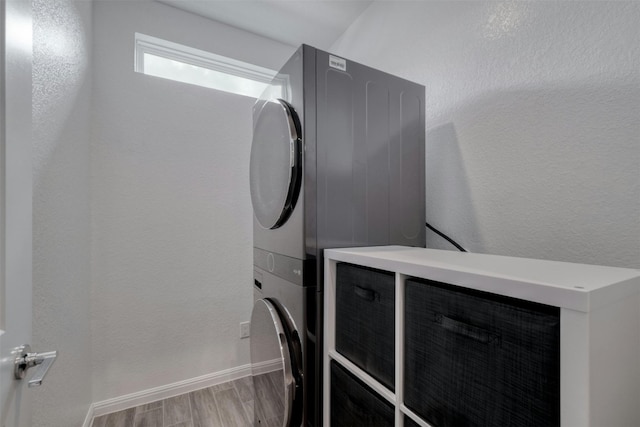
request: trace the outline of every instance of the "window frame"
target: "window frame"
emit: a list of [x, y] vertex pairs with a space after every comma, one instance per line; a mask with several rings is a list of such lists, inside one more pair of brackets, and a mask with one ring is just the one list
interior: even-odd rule
[[145, 54], [180, 62], [194, 66], [215, 71], [265, 84], [279, 84], [282, 89], [282, 98], [286, 99], [288, 91], [288, 78], [284, 76], [279, 76], [277, 71], [212, 53], [144, 34], [136, 32], [135, 37], [134, 60], [134, 71], [145, 74]]

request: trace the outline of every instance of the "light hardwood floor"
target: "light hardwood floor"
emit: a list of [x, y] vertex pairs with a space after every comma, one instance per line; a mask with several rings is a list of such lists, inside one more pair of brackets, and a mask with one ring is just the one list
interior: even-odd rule
[[204, 389], [118, 412], [94, 418], [92, 427], [238, 427], [253, 426], [253, 384], [250, 376], [237, 380], [217, 385]]

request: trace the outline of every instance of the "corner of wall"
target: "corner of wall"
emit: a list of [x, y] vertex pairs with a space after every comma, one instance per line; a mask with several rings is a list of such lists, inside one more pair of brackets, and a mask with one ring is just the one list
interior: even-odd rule
[[33, 132], [33, 181], [34, 185], [33, 208], [34, 235], [33, 282], [33, 348], [37, 351], [59, 350], [58, 358], [39, 389], [30, 390], [33, 396], [33, 426], [63, 426], [80, 425], [86, 418], [92, 402], [91, 377], [90, 298], [90, 277], [89, 182], [91, 173], [89, 168], [91, 85], [92, 3], [69, 0], [33, 0], [33, 7]]

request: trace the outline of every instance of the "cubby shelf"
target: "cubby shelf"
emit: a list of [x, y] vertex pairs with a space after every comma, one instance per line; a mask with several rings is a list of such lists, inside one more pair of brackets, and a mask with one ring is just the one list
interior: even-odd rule
[[[330, 426], [331, 360], [335, 361], [395, 408], [395, 427], [403, 427], [405, 414], [421, 427], [432, 427], [404, 405], [404, 347], [405, 283], [408, 278], [422, 278], [456, 286], [558, 307], [560, 312], [560, 422], [563, 427], [587, 427], [640, 425], [640, 311], [640, 270], [498, 256], [395, 246], [379, 247], [334, 249], [325, 250], [323, 420], [326, 427]], [[341, 262], [395, 273], [395, 393], [336, 350], [336, 265]]]

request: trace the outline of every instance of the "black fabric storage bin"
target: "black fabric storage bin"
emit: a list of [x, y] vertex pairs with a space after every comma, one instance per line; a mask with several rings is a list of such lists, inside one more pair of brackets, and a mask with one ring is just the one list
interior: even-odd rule
[[420, 427], [418, 424], [409, 417], [406, 415], [404, 415], [404, 427]]
[[336, 321], [335, 332], [336, 350], [391, 390], [395, 389], [395, 274], [387, 272], [339, 262], [336, 273]]
[[411, 279], [406, 281], [405, 324], [405, 405], [434, 427], [456, 426], [515, 426], [550, 427], [560, 425], [560, 349], [559, 345], [560, 329], [559, 308], [524, 301], [420, 279]]
[[331, 406], [330, 415], [332, 427], [349, 426], [363, 427], [368, 426], [375, 427], [394, 426], [395, 410], [393, 406], [346, 370], [335, 361], [331, 361]]

